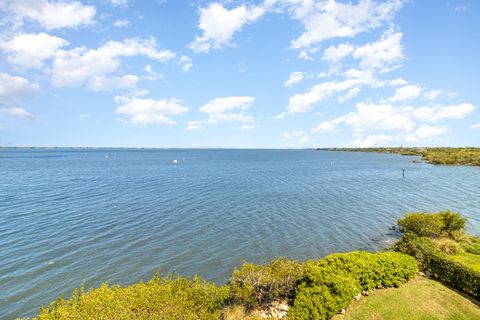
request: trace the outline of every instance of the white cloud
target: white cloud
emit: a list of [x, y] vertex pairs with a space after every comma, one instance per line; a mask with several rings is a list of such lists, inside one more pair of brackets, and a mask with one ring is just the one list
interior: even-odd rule
[[108, 91], [118, 89], [131, 89], [135, 88], [139, 80], [138, 76], [132, 75], [126, 75], [121, 77], [111, 76], [113, 77], [94, 76], [88, 80], [87, 86], [90, 90], [95, 91]]
[[22, 77], [16, 76], [12, 76], [8, 74], [4, 73], [0, 73], [0, 97], [9, 98], [14, 98], [27, 97], [32, 95], [39, 91], [39, 87], [38, 84], [33, 84], [28, 80]]
[[118, 19], [113, 22], [113, 26], [118, 27], [128, 27], [130, 25], [130, 21], [126, 19]]
[[75, 27], [92, 24], [96, 11], [95, 6], [84, 5], [80, 2], [76, 1], [59, 1], [37, 0], [17, 0], [11, 2], [9, 8], [16, 16], [20, 20], [30, 19], [35, 21], [48, 30], [63, 28]]
[[470, 127], [473, 129], [480, 129], [480, 123], [476, 123], [478, 124], [474, 124]]
[[160, 73], [155, 72], [151, 66], [152, 65], [146, 64], [144, 68], [145, 72], [148, 74], [147, 79], [152, 81], [162, 79], [165, 77]]
[[394, 87], [399, 86], [403, 86], [409, 83], [405, 80], [401, 78], [397, 78], [397, 79], [390, 80], [389, 85]]
[[357, 110], [341, 117], [337, 118], [337, 123], [343, 123], [352, 127], [355, 132], [376, 131], [390, 131], [395, 130], [408, 132], [412, 130], [414, 124], [410, 116], [404, 113], [402, 109], [396, 108], [388, 104], [359, 103], [355, 106]]
[[393, 138], [393, 137], [389, 135], [385, 135], [381, 134], [379, 135], [369, 135], [364, 137], [360, 136], [356, 137], [351, 143], [351, 146], [354, 147], [365, 148], [370, 147], [381, 146], [385, 146], [394, 139]]
[[282, 2], [291, 6], [292, 19], [302, 20], [305, 30], [300, 37], [292, 41], [291, 47], [297, 49], [311, 46], [322, 41], [338, 37], [352, 37], [362, 32], [379, 27], [392, 20], [397, 11], [403, 6], [403, 0], [394, 0], [378, 2], [369, 0], [360, 0], [357, 4], [337, 2], [333, 0], [318, 2], [314, 2], [310, 0], [283, 0]]
[[188, 111], [188, 108], [181, 106], [181, 101], [176, 99], [164, 100], [165, 99], [158, 100], [135, 97], [116, 96], [114, 101], [120, 106], [116, 109], [116, 113], [126, 115], [130, 118], [130, 122], [134, 125], [162, 124], [167, 125], [174, 125], [176, 122], [168, 117], [169, 116], [179, 115]]
[[232, 96], [230, 97], [226, 97], [216, 98], [210, 101], [199, 109], [200, 111], [209, 115], [208, 122], [210, 124], [215, 124], [221, 122], [231, 122], [235, 121], [244, 124], [254, 123], [253, 117], [244, 113], [244, 111], [249, 109], [251, 105], [255, 102], [255, 98], [247, 96]]
[[234, 33], [240, 31], [244, 25], [254, 22], [262, 16], [266, 11], [260, 6], [252, 6], [240, 5], [230, 10], [225, 8], [221, 3], [215, 2], [206, 7], [200, 9], [200, 19], [198, 27], [202, 32], [202, 36], [196, 36], [195, 40], [190, 45], [191, 50], [197, 53], [202, 53], [207, 52], [211, 49], [221, 49], [224, 45], [229, 45]]
[[446, 105], [448, 106], [439, 105], [431, 107], [423, 107], [413, 108], [409, 109], [413, 117], [416, 119], [428, 122], [437, 122], [441, 120], [450, 119], [463, 119], [477, 108], [473, 104], [469, 103], [462, 103], [457, 105]]
[[[285, 111], [275, 117], [279, 119], [289, 114], [302, 113], [311, 109], [312, 105], [332, 96], [337, 93], [344, 92], [363, 85], [375, 85], [376, 81], [372, 78], [372, 74], [367, 72], [354, 72], [354, 70], [350, 70], [348, 75], [352, 77], [342, 81], [332, 81], [324, 82], [314, 86], [305, 93], [296, 94], [289, 98], [289, 103]], [[350, 93], [351, 96], [358, 93], [356, 89]]]
[[191, 69], [193, 66], [192, 60], [190, 57], [183, 55], [182, 55], [177, 63], [181, 65], [181, 68], [184, 73], [188, 73]]
[[45, 60], [53, 57], [61, 47], [68, 45], [68, 41], [58, 37], [49, 35], [45, 33], [34, 34], [30, 34], [20, 34], [7, 41], [0, 43], [0, 49], [7, 53], [7, 60], [14, 65], [26, 69], [38, 69], [43, 67]]
[[[57, 53], [53, 64], [52, 77], [52, 82], [54, 86], [63, 87], [68, 87], [77, 86], [85, 84], [90, 88], [95, 88], [99, 78], [106, 78], [117, 70], [121, 63], [120, 58], [124, 57], [143, 56], [162, 62], [166, 62], [175, 57], [174, 53], [168, 50], [156, 50], [156, 41], [152, 38], [148, 40], [134, 39], [127, 39], [121, 42], [115, 41], [110, 41], [98, 49], [88, 49], [83, 47], [77, 48], [67, 51], [62, 50]], [[134, 78], [121, 78], [125, 81], [112, 81], [118, 85], [124, 83], [130, 88]], [[102, 88], [107, 89], [104, 85]]]
[[287, 87], [289, 87], [293, 85], [298, 83], [305, 78], [305, 73], [303, 72], [292, 72], [289, 76], [289, 78], [285, 81], [284, 85]]
[[128, 4], [128, 0], [109, 0], [113, 6], [123, 6], [123, 7], [127, 5]]
[[324, 52], [323, 57], [322, 59], [330, 63], [334, 64], [338, 63], [347, 56], [351, 54], [354, 50], [353, 46], [349, 44], [340, 44], [337, 46], [331, 46], [327, 48]]
[[419, 97], [422, 92], [423, 89], [421, 87], [414, 85], [408, 85], [395, 89], [395, 94], [387, 100], [394, 102], [398, 102], [402, 101], [409, 100]]
[[298, 144], [303, 144], [309, 141], [310, 141], [310, 137], [306, 135], [303, 131], [294, 131], [292, 132], [286, 132], [282, 134], [282, 137], [288, 140], [293, 140]]
[[15, 107], [13, 108], [0, 108], [0, 114], [5, 114], [9, 116], [21, 118], [26, 119], [33, 119], [33, 115], [24, 109], [22, 108]]
[[424, 93], [424, 97], [428, 100], [436, 100], [440, 98], [445, 98], [449, 99], [455, 97], [457, 94], [457, 92], [445, 90], [430, 90]]
[[202, 121], [187, 121], [187, 126], [186, 130], [189, 131], [196, 130], [200, 130], [205, 129], [205, 128]]
[[359, 67], [363, 69], [374, 70], [378, 70], [383, 73], [390, 71], [398, 67], [403, 60], [405, 59], [401, 42], [403, 34], [399, 32], [395, 33], [389, 31], [384, 33], [380, 39], [374, 42], [369, 43], [361, 47], [357, 47], [353, 53], [354, 58], [360, 59]]
[[406, 141], [413, 142], [423, 141], [428, 142], [434, 141], [446, 133], [450, 131], [449, 130], [446, 126], [439, 127], [426, 125], [422, 125], [424, 126], [419, 127], [416, 131], [411, 134], [407, 135], [405, 138]]
[[319, 125], [311, 130], [314, 132], [335, 132], [336, 130], [336, 123], [331, 121], [324, 121], [320, 123], [319, 124]]

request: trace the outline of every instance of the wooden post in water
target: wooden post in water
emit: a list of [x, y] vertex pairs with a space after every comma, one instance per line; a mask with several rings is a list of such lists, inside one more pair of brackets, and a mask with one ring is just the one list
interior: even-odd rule
[[404, 179], [405, 175], [405, 170], [406, 169], [402, 168], [402, 176]]

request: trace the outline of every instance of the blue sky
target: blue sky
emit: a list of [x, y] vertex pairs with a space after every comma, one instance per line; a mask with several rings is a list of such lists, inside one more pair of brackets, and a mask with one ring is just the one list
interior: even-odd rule
[[480, 2], [471, 0], [392, 0], [384, 1], [362, 0], [349, 1], [279, 0], [250, 1], [116, 0], [85, 1], [47, 0], [0, 0], [0, 145], [11, 146], [210, 147], [263, 147], [282, 148], [370, 146], [480, 146], [480, 96], [478, 92], [480, 60]]

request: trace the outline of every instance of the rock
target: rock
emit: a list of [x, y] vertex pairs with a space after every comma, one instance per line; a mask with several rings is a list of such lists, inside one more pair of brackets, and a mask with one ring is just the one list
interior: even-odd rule
[[423, 272], [419, 271], [418, 274], [420, 277], [426, 277], [426, 274]]
[[359, 301], [361, 299], [362, 295], [362, 293], [360, 293], [353, 298], [357, 301]]
[[363, 296], [369, 296], [369, 292], [367, 291], [362, 291], [361, 294]]
[[346, 309], [344, 308], [342, 309], [341, 309], [340, 313], [343, 315], [347, 314], [346, 313]]

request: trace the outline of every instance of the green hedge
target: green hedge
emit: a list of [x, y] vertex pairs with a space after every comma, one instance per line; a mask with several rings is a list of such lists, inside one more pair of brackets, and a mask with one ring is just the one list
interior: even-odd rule
[[466, 218], [461, 217], [460, 213], [456, 213], [449, 211], [443, 211], [438, 213], [407, 213], [404, 218], [399, 219], [398, 222], [399, 226], [406, 232], [411, 232], [422, 237], [437, 237], [441, 235], [447, 235], [447, 236], [456, 231], [464, 229], [466, 222]]
[[394, 245], [394, 250], [415, 257], [418, 261], [420, 268], [425, 271], [434, 274], [437, 279], [457, 289], [468, 293], [480, 299], [480, 273], [459, 262], [453, 260], [444, 254], [436, 247], [431, 239], [426, 237], [420, 237], [411, 233], [406, 233], [403, 238]]
[[54, 319], [131, 319], [200, 320], [220, 319], [223, 305], [228, 296], [228, 286], [219, 287], [203, 281], [197, 276], [193, 280], [171, 276], [164, 278], [156, 277], [146, 283], [139, 283], [126, 287], [116, 285], [110, 287], [105, 284], [84, 294], [83, 290], [75, 291], [69, 300], [59, 299], [45, 308], [41, 308], [40, 313], [37, 319], [41, 320]]
[[432, 255], [429, 260], [428, 270], [435, 275], [436, 278], [445, 283], [455, 288], [470, 294], [480, 299], [480, 273], [460, 263], [442, 255]]
[[413, 257], [395, 252], [378, 253], [374, 254], [366, 252], [352, 252], [350, 253], [334, 254], [326, 257], [315, 263], [307, 263], [305, 267], [305, 278], [303, 282], [297, 289], [293, 305], [288, 311], [288, 318], [296, 320], [315, 319], [328, 319], [342, 309], [347, 307], [356, 295], [360, 294], [362, 290], [384, 287], [399, 286], [407, 280], [413, 278], [418, 271], [417, 262]]

